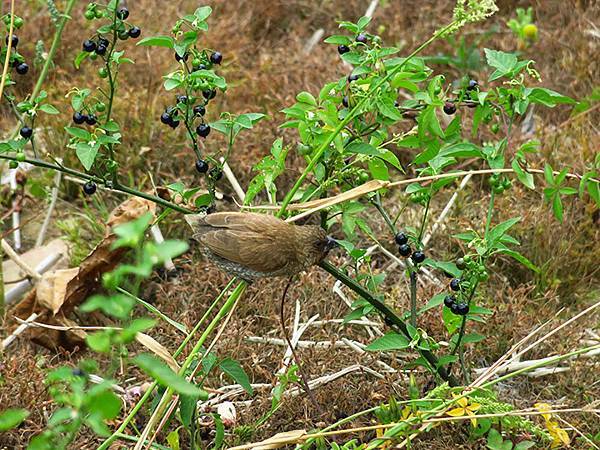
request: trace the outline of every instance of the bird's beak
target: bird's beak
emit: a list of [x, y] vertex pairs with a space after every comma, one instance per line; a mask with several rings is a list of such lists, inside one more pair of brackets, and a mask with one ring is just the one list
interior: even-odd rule
[[340, 246], [338, 242], [333, 238], [329, 236], [327, 236], [326, 239], [326, 243], [325, 248], [326, 252], [329, 252], [331, 250]]

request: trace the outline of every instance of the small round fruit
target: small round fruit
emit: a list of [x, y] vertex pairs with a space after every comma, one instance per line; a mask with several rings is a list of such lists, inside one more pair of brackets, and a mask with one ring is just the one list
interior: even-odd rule
[[110, 45], [110, 41], [107, 39], [103, 37], [99, 37], [98, 40], [98, 45], [102, 45], [106, 47], [108, 47]]
[[456, 113], [456, 105], [452, 102], [446, 102], [443, 108], [444, 113], [448, 115], [452, 115]]
[[489, 275], [487, 271], [483, 270], [478, 275], [478, 280], [481, 282], [487, 281], [489, 277]]
[[124, 20], [128, 18], [129, 16], [129, 12], [127, 8], [125, 7], [121, 7], [117, 12], [117, 16], [119, 19]]
[[216, 90], [213, 89], [210, 89], [202, 91], [202, 93], [206, 100], [210, 100], [216, 97]]
[[18, 168], [18, 164], [19, 165], [17, 161], [12, 160], [10, 161], [9, 162], [9, 167], [10, 169], [14, 169]]
[[95, 13], [95, 18], [98, 19], [102, 18], [105, 14], [101, 10], [97, 9], [93, 12]]
[[455, 314], [462, 316], [464, 316], [468, 314], [469, 312], [469, 305], [466, 303], [458, 303], [456, 306], [455, 310]]
[[32, 128], [27, 126], [25, 126], [20, 129], [20, 134], [24, 139], [28, 139], [32, 136], [33, 132]]
[[412, 261], [416, 264], [419, 264], [423, 262], [426, 258], [425, 253], [421, 251], [417, 251], [413, 253], [411, 257]]
[[123, 40], [127, 40], [129, 37], [128, 31], [126, 30], [121, 30], [123, 31], [119, 31], [118, 36], [119, 39], [125, 41]]
[[108, 71], [106, 67], [102, 67], [98, 69], [98, 74], [100, 77], [101, 78], [107, 78], [108, 76]]
[[223, 174], [222, 170], [216, 166], [209, 171], [209, 177], [215, 181], [217, 181], [221, 179]]
[[85, 120], [88, 125], [92, 126], [96, 124], [97, 123], [97, 119], [95, 115], [91, 114], [87, 116], [86, 115], [86, 120]]
[[355, 81], [359, 79], [359, 75], [351, 74], [349, 76], [348, 74], [347, 81], [350, 83]]
[[85, 11], [84, 16], [87, 20], [91, 20], [95, 19], [95, 12], [92, 10], [89, 9]]
[[108, 48], [105, 45], [99, 44], [96, 49], [96, 54], [102, 56], [106, 54]]
[[492, 188], [494, 193], [497, 194], [502, 194], [504, 191], [505, 190], [503, 186], [501, 185], [497, 185]]
[[24, 162], [26, 158], [26, 157], [25, 153], [21, 152], [20, 152], [16, 154], [15, 157], [18, 162]]
[[342, 100], [342, 103], [344, 107], [348, 108], [349, 106], [349, 100], [348, 96], [344, 96]]
[[89, 196], [94, 194], [96, 192], [97, 188], [96, 184], [92, 181], [89, 181], [84, 184], [83, 189], [84, 193]]
[[163, 124], [169, 125], [171, 124], [173, 120], [171, 115], [167, 112], [166, 111], [162, 113], [160, 119]]
[[[17, 47], [19, 42], [19, 38], [15, 35], [13, 34], [11, 38], [11, 47], [15, 48]], [[9, 43], [9, 36], [6, 36], [5, 41], [6, 45], [10, 44]]]
[[200, 124], [196, 129], [197, 134], [201, 137], [206, 138], [210, 133], [211, 129], [209, 125], [205, 124]]
[[177, 62], [181, 62], [183, 59], [183, 61], [187, 61], [189, 57], [189, 55], [190, 54], [186, 53], [182, 56], [184, 57], [180, 56], [176, 51], [175, 54], [175, 58]]
[[207, 161], [203, 160], [197, 160], [195, 164], [196, 169], [199, 173], [203, 174], [207, 172], [209, 168], [209, 165]]
[[91, 40], [85, 40], [82, 45], [83, 51], [90, 53], [95, 51], [97, 47], [96, 43]]
[[104, 112], [106, 109], [106, 104], [102, 102], [98, 102], [95, 107], [96, 111], [100, 112]]
[[28, 72], [29, 68], [28, 63], [27, 65], [24, 61], [16, 66], [16, 72], [20, 75], [24, 75]]
[[139, 27], [135, 26], [132, 26], [128, 31], [129, 36], [134, 39], [138, 38], [141, 34], [141, 30]]
[[185, 95], [178, 95], [176, 98], [177, 102], [180, 103], [187, 104], [188, 100], [188, 97]]
[[206, 112], [206, 110], [204, 106], [202, 105], [196, 105], [193, 109], [194, 114], [197, 116], [204, 116]]
[[412, 252], [411, 246], [407, 244], [403, 244], [399, 246], [398, 251], [401, 256], [406, 257], [410, 256]]
[[456, 303], [456, 299], [455, 297], [451, 295], [447, 295], [444, 299], [444, 305], [449, 308], [450, 308]]
[[368, 37], [364, 34], [362, 34], [362, 33], [358, 35], [355, 40], [360, 43], [366, 43], [368, 41]]
[[455, 278], [451, 280], [450, 284], [450, 288], [454, 291], [459, 291], [460, 289], [460, 279]]
[[86, 374], [82, 369], [78, 368], [73, 368], [72, 371], [72, 375], [78, 377], [86, 377]]
[[218, 64], [217, 65], [221, 64], [223, 57], [221, 53], [217, 51], [217, 52], [212, 53], [210, 57], [210, 61], [214, 64]]
[[405, 233], [401, 232], [400, 232], [395, 235], [395, 241], [398, 245], [402, 245], [408, 243], [408, 237]]
[[472, 80], [469, 81], [467, 86], [467, 90], [471, 91], [477, 89], [479, 85], [478, 84], [477, 80], [472, 79]]
[[466, 267], [466, 263], [464, 259], [465, 258], [458, 258], [455, 263], [458, 269], [460, 270], [464, 270]]
[[172, 120], [169, 124], [169, 125], [172, 129], [176, 129], [179, 126], [180, 122], [179, 120]]
[[524, 35], [526, 39], [533, 41], [537, 40], [538, 34], [538, 29], [536, 25], [534, 24], [528, 24], [524, 26], [522, 30]]
[[491, 125], [490, 129], [492, 133], [497, 134], [499, 132], [500, 128], [499, 124], [497, 123], [495, 123]]
[[347, 46], [342, 44], [337, 47], [338, 53], [341, 55], [350, 52], [350, 48]]
[[83, 124], [86, 120], [87, 116], [86, 115], [81, 113], [81, 112], [76, 111], [73, 115], [72, 118], [74, 123], [77, 124]]
[[23, 25], [24, 24], [24, 20], [20, 17], [16, 17], [15, 15], [13, 22], [13, 24], [16, 29], [20, 29]]

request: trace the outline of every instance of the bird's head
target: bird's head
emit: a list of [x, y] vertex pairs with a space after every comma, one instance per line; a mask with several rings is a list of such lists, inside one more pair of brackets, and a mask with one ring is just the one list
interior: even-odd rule
[[305, 234], [307, 241], [304, 251], [309, 257], [311, 264], [317, 264], [327, 257], [328, 253], [333, 249], [339, 247], [338, 241], [326, 234], [325, 230], [318, 226], [303, 226], [299, 228], [305, 229], [306, 233]]

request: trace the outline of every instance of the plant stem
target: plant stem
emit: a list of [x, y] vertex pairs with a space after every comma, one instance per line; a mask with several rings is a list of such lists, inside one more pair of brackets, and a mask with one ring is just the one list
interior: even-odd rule
[[495, 194], [494, 190], [492, 188], [490, 199], [487, 215], [485, 230], [484, 235], [484, 239], [487, 239], [492, 219], [493, 209], [494, 208]]
[[[98, 450], [106, 450], [119, 436], [125, 429], [141, 408], [150, 397], [158, 384], [155, 380], [147, 390], [120, 425], [117, 430], [98, 447]], [[172, 356], [175, 358], [181, 354], [191, 339], [200, 328], [215, 307], [229, 289], [234, 283], [236, 279], [232, 279], [228, 284], [221, 292], [207, 310], [191, 332], [186, 337]]]
[[[4, 60], [2, 74], [0, 81], [0, 101], [2, 98], [5, 84], [7, 76], [10, 59], [10, 54], [12, 49], [12, 45], [8, 45], [6, 51], [5, 62]], [[11, 19], [9, 27], [9, 33], [7, 37], [7, 43], [11, 41], [13, 35], [14, 27], [14, 7], [15, 1], [11, 0]]]
[[[117, 191], [123, 192], [135, 196], [140, 197], [174, 210], [184, 214], [194, 213], [194, 211], [163, 199], [157, 196], [140, 191], [133, 188], [116, 183], [111, 189]], [[59, 165], [36, 159], [26, 159], [23, 161], [35, 166], [62, 172], [80, 179], [92, 181], [99, 183], [105, 183], [102, 178]], [[11, 161], [17, 161], [16, 157], [6, 155], [2, 154], [0, 158]]]
[[424, 232], [425, 226], [429, 211], [431, 199], [431, 191], [428, 197], [426, 205], [421, 224], [419, 234], [417, 240], [418, 245], [421, 245], [421, 240]]
[[395, 236], [397, 232], [395, 226], [387, 212], [382, 205], [380, 196], [379, 191], [377, 191], [375, 197], [372, 201], [373, 204], [380, 213], [391, 231], [393, 236]]
[[[285, 212], [288, 205], [302, 184], [304, 180], [317, 164], [326, 150], [336, 137], [344, 128], [360, 111], [364, 105], [372, 99], [372, 95], [365, 95], [352, 109], [348, 114], [329, 135], [317, 150], [315, 154], [294, 185], [286, 195], [278, 212], [276, 217], [281, 217]], [[410, 54], [399, 64], [382, 78], [374, 87], [369, 90], [369, 94], [373, 93], [386, 83], [389, 79], [403, 68], [406, 64], [410, 60], [428, 46], [440, 36], [446, 33], [447, 30], [454, 26], [454, 21], [452, 23], [439, 30]]]
[[[386, 322], [392, 325], [392, 327], [397, 329], [408, 338], [412, 339], [407, 328], [405, 323], [384, 303], [375, 297], [367, 290], [351, 278], [326, 261], [322, 261], [319, 265], [322, 268], [370, 303], [373, 306], [384, 316]], [[434, 354], [427, 350], [417, 349], [423, 357], [439, 375], [443, 380], [448, 382], [452, 386], [458, 386], [458, 381], [452, 375], [448, 373], [444, 367], [438, 365], [438, 360]]]
[[415, 328], [417, 327], [417, 274], [416, 270], [412, 267], [408, 265], [410, 274], [410, 301], [411, 299], [410, 306], [411, 310], [410, 311], [410, 321], [411, 325]]

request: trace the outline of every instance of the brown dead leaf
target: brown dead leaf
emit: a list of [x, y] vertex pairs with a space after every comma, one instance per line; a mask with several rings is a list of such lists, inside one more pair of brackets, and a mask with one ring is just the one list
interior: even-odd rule
[[44, 274], [37, 286], [37, 300], [39, 304], [56, 314], [61, 308], [65, 299], [65, 296], [68, 283], [79, 273], [79, 268], [72, 268], [70, 269], [57, 270]]
[[[275, 435], [267, 439], [257, 443], [253, 444], [251, 448], [256, 450], [258, 449], [262, 450], [275, 449], [300, 442], [301, 442], [303, 437], [307, 435], [306, 430], [293, 430], [275, 434]], [[249, 448], [246, 446], [241, 446], [244, 448]]]
[[180, 369], [179, 365], [177, 363], [166, 348], [150, 336], [144, 333], [137, 332], [135, 338], [138, 342], [151, 351], [166, 362], [169, 367], [176, 373], [178, 373]]
[[149, 200], [138, 197], [132, 197], [127, 200], [116, 207], [111, 213], [107, 222], [107, 236], [115, 226], [134, 220], [140, 217], [147, 212], [150, 212], [155, 218], [156, 204]]

